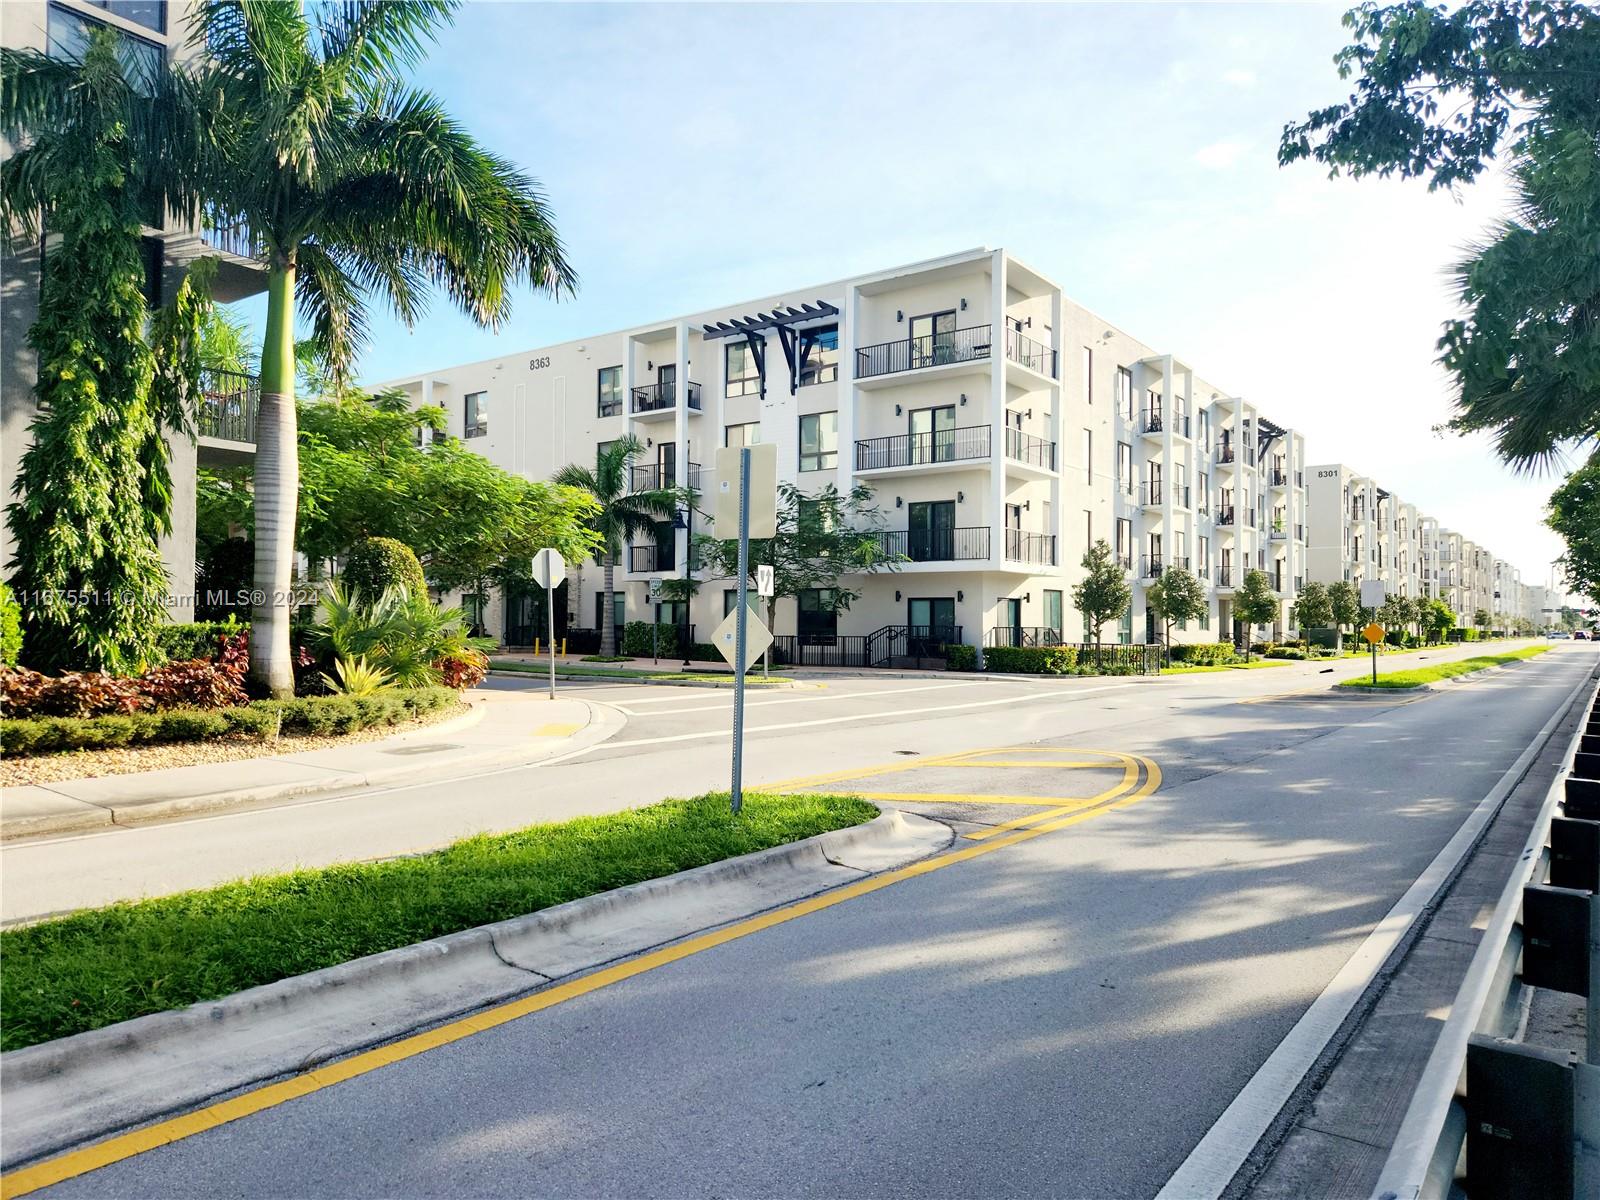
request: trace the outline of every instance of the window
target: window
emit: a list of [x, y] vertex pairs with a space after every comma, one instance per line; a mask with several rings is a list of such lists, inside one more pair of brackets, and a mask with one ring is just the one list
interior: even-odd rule
[[732, 448], [739, 448], [760, 444], [760, 426], [759, 422], [746, 423], [729, 425], [725, 427], [725, 447]]
[[1085, 545], [1086, 549], [1094, 546], [1092, 510], [1084, 510], [1084, 514], [1085, 523], [1084, 527], [1085, 535]]
[[165, 0], [86, 0], [87, 3], [159, 33], [165, 33]]
[[622, 366], [618, 365], [599, 369], [597, 387], [598, 393], [597, 410], [599, 417], [619, 416], [623, 410]]
[[839, 353], [837, 324], [801, 331], [799, 342], [799, 386], [805, 386], [836, 381], [838, 374], [838, 361]]
[[1210, 434], [1210, 413], [1208, 409], [1202, 409], [1198, 415], [1198, 439], [1202, 452], [1209, 452], [1211, 447]]
[[1118, 563], [1125, 569], [1131, 569], [1132, 519], [1118, 518], [1115, 525], [1115, 555]]
[[1126, 494], [1131, 495], [1134, 491], [1134, 486], [1132, 462], [1132, 447], [1130, 443], [1118, 441], [1117, 446], [1117, 479], [1120, 490]]
[[1133, 605], [1131, 599], [1119, 622], [1118, 641], [1122, 644], [1132, 644], [1133, 616]]
[[[620, 631], [625, 623], [625, 593], [618, 590], [612, 593], [613, 607], [613, 624]], [[604, 609], [605, 591], [595, 593], [595, 629], [602, 629], [604, 620]]]
[[1083, 429], [1083, 453], [1085, 468], [1085, 478], [1088, 483], [1093, 483], [1093, 435], [1091, 430]]
[[760, 376], [756, 359], [749, 345], [743, 342], [725, 344], [725, 396], [736, 397], [759, 394], [761, 386]]
[[464, 401], [464, 428], [463, 437], [467, 439], [486, 436], [488, 429], [487, 393], [483, 391], [465, 394]]
[[1209, 568], [1209, 553], [1210, 545], [1208, 536], [1201, 535], [1198, 539], [1198, 559], [1197, 566], [1199, 575], [1204, 579]]
[[[106, 25], [62, 7], [51, 5], [47, 17], [47, 54], [54, 59], [80, 61], [89, 43], [91, 33]], [[125, 72], [136, 91], [147, 94], [153, 91], [160, 72], [165, 67], [165, 52], [160, 45], [118, 30], [119, 55]]]
[[1116, 393], [1116, 404], [1118, 412], [1130, 423], [1134, 420], [1133, 393], [1133, 376], [1129, 368], [1119, 366], [1117, 370]]
[[1199, 628], [1203, 631], [1209, 631], [1211, 628], [1211, 605], [1209, 600], [1208, 600], [1199, 618]]
[[804, 415], [799, 418], [800, 445], [799, 468], [801, 472], [836, 469], [838, 437], [837, 411]]
[[1089, 347], [1084, 347], [1082, 361], [1086, 403], [1092, 405], [1094, 393], [1093, 384], [1093, 350]]
[[[723, 597], [723, 616], [725, 617], [734, 612], [737, 606], [737, 588], [724, 588]], [[747, 588], [747, 606], [752, 613], [760, 615], [762, 598], [757, 593], [753, 583]]]
[[1063, 593], [1059, 590], [1043, 590], [1043, 622], [1044, 628], [1053, 631], [1058, 638], [1063, 630]]
[[835, 589], [801, 589], [797, 596], [797, 634], [801, 644], [832, 644], [837, 635], [837, 593]]

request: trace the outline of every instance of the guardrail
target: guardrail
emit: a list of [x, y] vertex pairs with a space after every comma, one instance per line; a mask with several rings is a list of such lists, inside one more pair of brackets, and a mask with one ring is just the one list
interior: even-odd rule
[[[1589, 692], [1576, 732], [1444, 1022], [1374, 1190], [1374, 1200], [1497, 1200], [1536, 1196], [1549, 1200], [1600, 1196], [1600, 897], [1600, 699], [1590, 674]], [[1568, 1055], [1508, 1040], [1519, 1028], [1532, 987], [1582, 994], [1587, 1000], [1586, 1063], [1568, 1062]]]

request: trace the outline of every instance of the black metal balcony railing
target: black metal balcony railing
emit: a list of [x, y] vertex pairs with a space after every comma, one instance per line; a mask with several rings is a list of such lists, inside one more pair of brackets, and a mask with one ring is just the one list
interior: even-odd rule
[[1133, 570], [1133, 557], [1130, 551], [1119, 551], [1114, 553], [1114, 559], [1116, 563], [1122, 570], [1130, 572]]
[[1236, 517], [1234, 505], [1219, 505], [1216, 511], [1215, 522], [1216, 526], [1234, 526]]
[[1144, 409], [1141, 429], [1145, 433], [1161, 433], [1169, 423], [1175, 436], [1190, 438], [1190, 417], [1183, 412], [1168, 417], [1158, 408]]
[[1056, 564], [1056, 535], [1030, 532], [1009, 528], [1004, 531], [1005, 537], [1005, 559], [1015, 562], [1052, 566]]
[[1233, 445], [1227, 442], [1220, 442], [1217, 448], [1217, 463], [1233, 463], [1235, 460], [1235, 451]]
[[1270, 532], [1271, 539], [1285, 539], [1288, 535], [1288, 528], [1280, 521], [1275, 521], [1272, 526]]
[[202, 390], [198, 406], [197, 419], [199, 436], [254, 445], [256, 438], [256, 423], [260, 400], [260, 383], [258, 377], [234, 371], [208, 369], [202, 372]]
[[[678, 391], [676, 382], [666, 381], [631, 388], [631, 411], [636, 414], [672, 410], [676, 407]], [[690, 380], [686, 385], [688, 409], [699, 411], [701, 407], [700, 385]]]
[[860, 347], [856, 350], [856, 378], [869, 378], [923, 368], [987, 359], [993, 350], [990, 326], [984, 325]]
[[985, 459], [991, 455], [991, 429], [987, 426], [970, 426], [932, 432], [889, 436], [856, 441], [856, 471]]
[[1161, 507], [1169, 497], [1174, 507], [1186, 509], [1190, 507], [1191, 489], [1186, 485], [1168, 485], [1161, 481], [1151, 481], [1141, 486], [1140, 492], [1141, 502], [1146, 507]]
[[680, 476], [675, 466], [656, 464], [634, 465], [631, 469], [631, 492], [672, 489], [681, 486], [699, 488], [701, 479], [701, 465], [690, 462], [684, 483], [679, 483]]
[[984, 526], [913, 532], [907, 530], [881, 531], [878, 535], [881, 548], [884, 554], [911, 562], [987, 560], [989, 556], [990, 544], [990, 528]]
[[1283, 487], [1287, 486], [1287, 472], [1280, 468], [1273, 468], [1270, 473], [1270, 478], [1269, 482], [1272, 487]]
[[1216, 571], [1215, 586], [1219, 587], [1233, 587], [1232, 581], [1233, 573], [1231, 565], [1226, 564], [1219, 565]]
[[674, 570], [676, 565], [675, 546], [647, 544], [630, 547], [629, 562], [630, 570], [635, 573], [648, 573]]
[[1141, 576], [1146, 579], [1158, 579], [1169, 567], [1187, 571], [1191, 561], [1188, 557], [1145, 554], [1141, 560]]
[[1022, 334], [1016, 330], [1008, 328], [1006, 332], [1005, 349], [1006, 357], [1040, 374], [1053, 378], [1057, 377], [1057, 354], [1052, 348]]
[[1007, 427], [1005, 439], [1006, 458], [1050, 470], [1056, 469], [1056, 445], [1053, 441]]

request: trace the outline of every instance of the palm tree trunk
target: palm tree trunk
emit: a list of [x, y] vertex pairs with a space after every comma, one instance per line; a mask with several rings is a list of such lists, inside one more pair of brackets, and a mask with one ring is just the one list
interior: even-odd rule
[[613, 557], [607, 548], [603, 576], [604, 599], [601, 623], [602, 630], [601, 654], [608, 657], [617, 656], [613, 593], [614, 573]]
[[293, 338], [295, 266], [290, 262], [274, 262], [268, 273], [268, 306], [261, 360], [261, 394], [256, 426], [256, 448], [254, 464], [255, 561], [249, 670], [252, 680], [275, 698], [293, 697], [294, 681], [290, 634], [292, 572], [299, 479]]

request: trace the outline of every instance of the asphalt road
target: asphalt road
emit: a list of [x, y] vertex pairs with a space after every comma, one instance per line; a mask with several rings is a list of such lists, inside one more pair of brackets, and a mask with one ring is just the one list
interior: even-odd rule
[[[874, 718], [857, 714], [860, 702], [766, 710], [754, 726], [838, 718], [838, 723], [756, 733], [751, 746], [758, 777], [856, 773], [818, 786], [923, 794], [906, 805], [953, 821], [967, 835], [1103, 789], [1119, 753], [1154, 760], [1163, 778], [1154, 795], [622, 979], [538, 1013], [57, 1185], [44, 1194], [66, 1196], [957, 1196], [1146, 1197], [1154, 1194], [1358, 945], [1595, 662], [1589, 647], [1562, 647], [1532, 662], [1447, 692], [1381, 701], [1268, 696], [1315, 677], [1268, 671], [1187, 678], [1172, 685], [1100, 680], [1039, 698], [1037, 687], [976, 683], [898, 697]], [[666, 701], [662, 714], [569, 766], [543, 769], [552, 798], [565, 771], [592, 787], [674, 790], [683, 773], [724, 763], [727, 744], [677, 726], [699, 715]], [[915, 715], [934, 702], [975, 706]]]
[[[492, 771], [464, 780], [362, 790], [266, 808], [0, 845], [0, 920], [8, 923], [75, 909], [210, 885], [253, 874], [410, 853], [443, 845], [471, 834], [515, 829], [533, 823], [613, 810], [728, 786], [731, 691], [565, 681], [562, 692], [623, 709], [628, 726], [614, 739], [563, 762]], [[875, 765], [909, 750], [922, 755], [1069, 735], [1115, 749], [1157, 745], [1178, 769], [1211, 770], [1272, 744], [1281, 717], [1239, 702], [1308, 689], [1325, 690], [1334, 679], [1363, 673], [1363, 662], [1344, 659], [1332, 667], [1307, 664], [1156, 679], [1090, 678], [1032, 681], [944, 678], [833, 678], [820, 690], [750, 693], [747, 711], [746, 787], [769, 786], [823, 769]], [[494, 676], [491, 686], [538, 691], [540, 680]], [[1472, 646], [1426, 652], [1426, 662], [1482, 652]], [[1211, 744], [1192, 764], [1184, 730]], [[1418, 655], [1388, 660], [1385, 670], [1417, 663]], [[1588, 654], [1588, 647], [1568, 646], [1567, 653]]]

